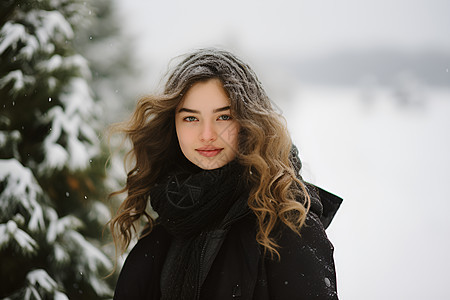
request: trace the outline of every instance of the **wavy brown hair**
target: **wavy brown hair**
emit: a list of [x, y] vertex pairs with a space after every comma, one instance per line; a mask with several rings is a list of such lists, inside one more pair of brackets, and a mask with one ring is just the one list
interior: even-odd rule
[[148, 96], [140, 99], [130, 121], [115, 126], [114, 131], [123, 132], [131, 142], [132, 148], [127, 155], [133, 162], [131, 169], [127, 174], [127, 180], [124, 188], [110, 195], [127, 193], [126, 198], [109, 224], [117, 248], [122, 253], [126, 250], [136, 230], [135, 224], [143, 216], [148, 223], [149, 233], [156, 221], [146, 212], [149, 190], [156, 181], [173, 167], [170, 163], [179, 160], [180, 151], [175, 130], [175, 110], [189, 88], [195, 83], [212, 79], [219, 79], [229, 97], [232, 116], [240, 123], [239, 142], [237, 157], [240, 164], [244, 166], [243, 178], [250, 187], [248, 205], [257, 218], [258, 229], [256, 239], [272, 256], [279, 256], [276, 240], [271, 234], [279, 220], [298, 234], [305, 221], [307, 211], [311, 202], [304, 184], [298, 177], [290, 156], [292, 144], [284, 118], [276, 112], [257, 77], [250, 67], [228, 51], [213, 49], [201, 49], [185, 56], [169, 75], [163, 92], [156, 96]]

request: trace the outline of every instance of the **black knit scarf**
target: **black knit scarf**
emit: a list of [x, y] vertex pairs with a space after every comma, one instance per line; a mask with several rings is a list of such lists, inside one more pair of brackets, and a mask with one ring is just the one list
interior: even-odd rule
[[205, 170], [189, 168], [185, 168], [168, 175], [163, 181], [153, 187], [150, 193], [150, 198], [153, 209], [159, 214], [158, 222], [173, 236], [172, 244], [166, 259], [161, 276], [161, 285], [162, 299], [193, 299], [198, 291], [199, 287], [200, 255], [205, 244], [206, 232], [224, 228], [238, 218], [249, 211], [247, 203], [248, 193], [241, 179], [243, 168], [235, 160], [223, 167], [213, 170]]

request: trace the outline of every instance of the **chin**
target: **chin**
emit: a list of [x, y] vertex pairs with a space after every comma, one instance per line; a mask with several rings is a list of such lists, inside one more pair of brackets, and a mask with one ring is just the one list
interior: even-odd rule
[[196, 163], [197, 166], [205, 170], [210, 170], [217, 169], [222, 167], [228, 163], [228, 161], [224, 161], [219, 159], [221, 158], [217, 158], [210, 160], [205, 160], [203, 157], [203, 159], [198, 162], [200, 163]]

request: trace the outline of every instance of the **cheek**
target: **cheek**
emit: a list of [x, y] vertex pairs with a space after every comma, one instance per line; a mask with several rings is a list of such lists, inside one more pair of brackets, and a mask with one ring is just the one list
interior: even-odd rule
[[176, 122], [176, 132], [179, 144], [181, 148], [184, 143], [184, 135], [185, 137], [184, 131], [182, 127], [183, 126], [180, 126], [179, 122]]
[[227, 139], [229, 143], [235, 146], [238, 145], [238, 136], [240, 128], [239, 124], [235, 124], [229, 129], [228, 133], [228, 137]]
[[181, 148], [182, 147], [188, 145], [192, 142], [193, 133], [191, 128], [191, 130], [190, 131], [188, 127], [177, 123], [176, 126], [176, 131], [178, 139]]

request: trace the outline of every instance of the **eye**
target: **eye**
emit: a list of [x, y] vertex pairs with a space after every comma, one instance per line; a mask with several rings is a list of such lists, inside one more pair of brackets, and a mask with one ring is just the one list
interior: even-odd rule
[[197, 118], [192, 116], [189, 116], [182, 119], [187, 122], [192, 122], [197, 121]]
[[217, 118], [220, 120], [227, 121], [232, 119], [233, 118], [229, 115], [222, 115]]

